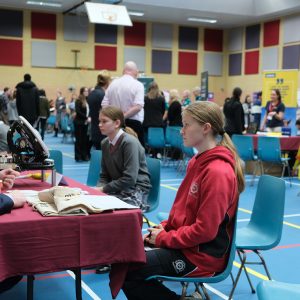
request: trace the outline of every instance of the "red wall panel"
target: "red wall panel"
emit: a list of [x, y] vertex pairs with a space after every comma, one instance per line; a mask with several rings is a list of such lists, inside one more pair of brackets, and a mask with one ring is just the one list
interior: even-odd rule
[[209, 51], [222, 52], [223, 50], [223, 30], [213, 29], [205, 29], [204, 34], [204, 49], [205, 51]]
[[259, 51], [251, 51], [245, 53], [245, 74], [257, 74], [259, 71]]
[[133, 22], [133, 27], [127, 26], [124, 28], [124, 41], [125, 45], [141, 46], [145, 46], [146, 42], [146, 24], [141, 22]]
[[179, 54], [178, 73], [181, 74], [193, 75], [197, 75], [197, 62], [198, 58], [197, 53], [190, 52], [186, 52], [180, 51]]
[[95, 69], [107, 69], [113, 71], [117, 70], [117, 49], [116, 47], [104, 46], [95, 46]]
[[269, 46], [278, 45], [279, 43], [279, 36], [280, 24], [280, 20], [277, 20], [273, 21], [264, 23], [264, 30], [263, 43], [264, 47]]
[[18, 40], [0, 39], [0, 65], [23, 66], [23, 42], [22, 40]]
[[31, 37], [33, 38], [42, 39], [46, 39], [55, 40], [56, 38], [56, 15], [54, 14], [42, 13], [32, 12], [31, 17]]

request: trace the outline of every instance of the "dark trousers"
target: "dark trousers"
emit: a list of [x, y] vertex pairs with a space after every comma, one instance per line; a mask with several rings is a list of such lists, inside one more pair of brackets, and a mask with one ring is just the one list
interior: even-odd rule
[[44, 140], [44, 136], [46, 127], [46, 123], [47, 119], [44, 118], [40, 118], [37, 126], [42, 138], [42, 140]]
[[87, 160], [89, 159], [89, 155], [88, 151], [89, 145], [88, 146], [89, 140], [88, 142], [87, 128], [88, 126], [84, 124], [79, 124], [74, 122], [74, 126], [75, 144], [75, 159], [76, 161], [83, 160]]
[[258, 130], [260, 129], [261, 118], [261, 114], [253, 114], [254, 122], [255, 124], [256, 122]]
[[178, 300], [181, 298], [176, 293], [170, 290], [162, 283], [156, 280], [150, 280], [148, 281], [145, 279], [153, 275], [163, 275], [168, 276], [181, 277], [189, 273], [195, 269], [194, 265], [188, 261], [181, 251], [170, 249], [162, 249], [162, 248], [146, 252], [146, 265], [144, 265], [139, 269], [133, 271], [129, 271], [127, 275], [123, 286], [123, 290], [128, 300]]
[[131, 128], [135, 131], [138, 136], [138, 138], [140, 142], [143, 147], [145, 146], [144, 139], [144, 130], [141, 122], [136, 120], [131, 119], [127, 119], [125, 120], [126, 126], [127, 126]]
[[0, 282], [0, 294], [10, 289], [19, 282], [22, 278], [22, 276], [16, 276], [8, 278], [3, 281]]

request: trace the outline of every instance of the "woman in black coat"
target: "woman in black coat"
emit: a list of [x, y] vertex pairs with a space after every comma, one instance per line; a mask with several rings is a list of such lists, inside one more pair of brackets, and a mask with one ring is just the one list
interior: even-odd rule
[[162, 95], [156, 82], [152, 82], [149, 87], [147, 95], [145, 96], [144, 113], [144, 119], [143, 123], [144, 131], [145, 135], [147, 135], [148, 129], [150, 127], [162, 127], [164, 126], [163, 122], [163, 118], [165, 111], [165, 99]]
[[225, 130], [228, 135], [231, 136], [234, 134], [242, 134], [244, 130], [244, 112], [243, 107], [240, 101], [240, 99], [242, 92], [241, 88], [237, 87], [233, 90], [232, 96], [229, 100], [225, 102], [223, 109], [226, 121]]
[[84, 161], [89, 161], [89, 142], [87, 130], [88, 130], [88, 123], [90, 122], [89, 113], [89, 107], [87, 101], [88, 92], [88, 88], [82, 87], [80, 90], [80, 94], [78, 98], [75, 103], [75, 111], [76, 115], [74, 119], [74, 124], [75, 146], [75, 159], [77, 162]]

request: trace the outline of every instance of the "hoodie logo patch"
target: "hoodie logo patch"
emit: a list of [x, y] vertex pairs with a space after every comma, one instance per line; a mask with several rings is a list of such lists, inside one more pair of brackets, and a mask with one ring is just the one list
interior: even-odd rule
[[186, 265], [184, 261], [182, 260], [177, 260], [173, 262], [172, 263], [174, 268], [177, 274], [183, 272], [186, 267]]
[[190, 193], [194, 195], [198, 193], [198, 184], [194, 182], [194, 184], [193, 182], [190, 188]]

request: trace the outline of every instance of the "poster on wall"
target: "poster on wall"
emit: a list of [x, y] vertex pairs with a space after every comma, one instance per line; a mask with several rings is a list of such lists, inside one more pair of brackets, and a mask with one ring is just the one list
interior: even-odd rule
[[271, 71], [263, 71], [263, 84], [262, 105], [265, 106], [270, 99], [270, 94], [273, 89], [279, 89], [282, 96], [282, 100], [286, 107], [297, 107], [297, 100], [298, 78], [298, 70], [275, 70]]
[[207, 100], [208, 98], [208, 81], [209, 77], [208, 75], [208, 71], [206, 71], [201, 73], [201, 96], [202, 100]]

